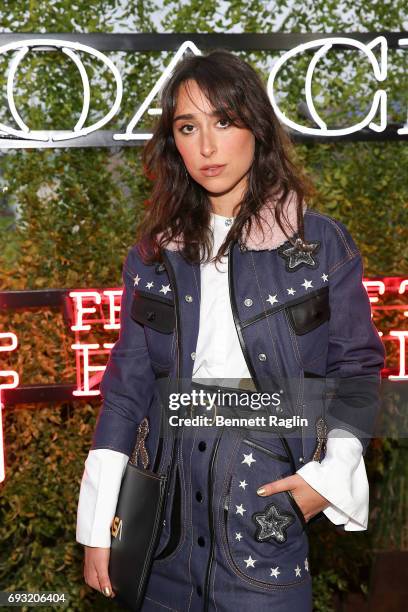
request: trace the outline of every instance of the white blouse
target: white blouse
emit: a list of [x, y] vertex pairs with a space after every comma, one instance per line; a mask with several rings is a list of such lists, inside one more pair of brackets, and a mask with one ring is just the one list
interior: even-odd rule
[[[232, 386], [232, 380], [244, 378], [251, 379], [241, 348], [233, 319], [229, 296], [227, 261], [225, 256], [220, 264], [205, 263], [201, 265], [201, 287], [200, 324], [192, 378], [204, 383], [203, 379], [217, 379], [217, 385]], [[332, 504], [322, 512], [336, 525], [343, 524], [346, 531], [367, 530], [369, 497], [369, 489], [361, 442], [347, 430], [335, 429], [328, 434], [326, 455], [322, 462], [310, 461], [295, 472]], [[111, 547], [110, 525], [115, 513], [120, 484], [128, 459], [128, 455], [109, 449], [96, 449], [89, 451], [81, 483], [77, 514], [76, 540], [82, 544], [95, 547]], [[218, 251], [234, 219], [211, 214], [211, 226], [214, 236], [214, 254]]]

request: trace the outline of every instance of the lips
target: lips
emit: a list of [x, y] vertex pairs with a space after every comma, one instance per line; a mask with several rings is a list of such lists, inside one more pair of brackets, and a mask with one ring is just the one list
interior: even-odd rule
[[215, 176], [221, 173], [225, 167], [225, 165], [214, 165], [212, 166], [206, 166], [200, 169], [202, 173], [206, 176]]

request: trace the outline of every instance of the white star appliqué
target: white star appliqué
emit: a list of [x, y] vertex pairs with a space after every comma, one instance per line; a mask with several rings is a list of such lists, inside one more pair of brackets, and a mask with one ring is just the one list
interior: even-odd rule
[[265, 300], [268, 302], [272, 305], [278, 302], [276, 294], [272, 296], [268, 294], [268, 298]]
[[305, 279], [304, 280], [304, 284], [303, 282], [301, 286], [305, 286], [303, 287], [307, 290], [308, 288], [312, 288], [313, 287], [312, 282], [313, 281], [309, 281]]
[[149, 281], [146, 285], [146, 288], [151, 289], [152, 286], [153, 288], [154, 284], [151, 280], [150, 283]]
[[301, 575], [301, 569], [298, 564], [296, 568], [294, 568], [294, 569], [296, 577], [300, 577]]
[[288, 288], [290, 289], [287, 289], [288, 294], [290, 295], [294, 295], [296, 292], [296, 290], [292, 288]]
[[246, 568], [251, 567], [255, 567], [255, 562], [257, 561], [250, 556], [246, 559], [244, 561], [246, 564]]
[[275, 567], [277, 568], [269, 568], [271, 569], [271, 573], [270, 576], [277, 578], [278, 576], [281, 572], [279, 572], [279, 566]]
[[244, 491], [247, 485], [246, 481], [244, 480], [245, 481], [240, 481], [239, 487], [244, 489]]
[[328, 275], [327, 274], [323, 274], [321, 277], [323, 280], [323, 282], [327, 282], [328, 278]]
[[309, 571], [309, 565], [307, 557], [304, 562], [304, 566], [306, 571]]
[[250, 468], [251, 464], [252, 463], [257, 461], [253, 458], [252, 453], [248, 454], [243, 453], [244, 457], [244, 458], [241, 463], [246, 463]]
[[139, 282], [141, 279], [141, 277], [137, 276], [139, 275], [136, 275], [133, 280], [134, 280], [134, 286], [137, 286]]
[[162, 285], [162, 287], [159, 292], [165, 293], [163, 294], [166, 295], [167, 293], [167, 292], [171, 291], [170, 285], [165, 285], [167, 286]]
[[235, 536], [235, 540], [236, 538], [239, 542], [241, 540], [243, 536], [242, 535], [240, 532], [236, 532]]
[[240, 505], [236, 505], [236, 514], [239, 514], [243, 516], [244, 512], [246, 512], [246, 510], [241, 503]]

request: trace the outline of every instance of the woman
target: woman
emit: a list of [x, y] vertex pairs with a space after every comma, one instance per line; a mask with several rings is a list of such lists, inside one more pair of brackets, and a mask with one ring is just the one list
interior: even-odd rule
[[[143, 611], [245, 610], [253, 603], [259, 612], [272, 610], [308, 612], [312, 606], [307, 527], [312, 518], [326, 517], [346, 530], [367, 529], [368, 485], [363, 459], [378, 406], [379, 373], [384, 364], [384, 348], [371, 320], [370, 306], [362, 281], [361, 255], [344, 225], [307, 207], [308, 184], [293, 162], [289, 142], [275, 116], [262, 82], [248, 63], [220, 49], [205, 56], [190, 56], [180, 62], [162, 91], [162, 116], [143, 154], [146, 172], [154, 181], [149, 210], [139, 230], [139, 242], [130, 250], [124, 264], [120, 338], [113, 348], [101, 385], [103, 401], [83, 477], [78, 508], [77, 540], [85, 545], [85, 582], [109, 596], [114, 596], [108, 574], [110, 531], [122, 475], [134, 445], [138, 423], [147, 416], [150, 430], [145, 447], [156, 472], [172, 467], [164, 524], [143, 603]], [[168, 412], [161, 422], [157, 387], [169, 377], [195, 392], [206, 390], [207, 406], [190, 401], [189, 410], [171, 412], [179, 418], [176, 436]], [[193, 427], [180, 418], [186, 416], [237, 417], [239, 425], [205, 426], [201, 421]], [[237, 391], [229, 406], [219, 391]], [[260, 392], [271, 399], [259, 409]], [[255, 426], [248, 417], [257, 415]]]

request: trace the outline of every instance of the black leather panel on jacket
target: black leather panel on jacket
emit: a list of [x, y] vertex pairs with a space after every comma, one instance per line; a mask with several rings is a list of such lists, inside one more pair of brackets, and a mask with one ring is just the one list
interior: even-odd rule
[[292, 306], [286, 308], [289, 316], [289, 321], [294, 332], [298, 335], [306, 334], [319, 326], [330, 318], [329, 293], [328, 286], [316, 292], [312, 296], [308, 297]]
[[182, 529], [181, 520], [181, 485], [178, 465], [176, 471], [175, 488], [171, 512], [170, 525], [170, 536], [166, 546], [156, 558], [155, 556], [155, 560], [163, 559], [171, 555], [176, 549], [180, 541]]
[[135, 289], [131, 310], [131, 317], [137, 322], [160, 332], [168, 334], [173, 333], [175, 326], [175, 309], [174, 304], [170, 299], [155, 295]]

